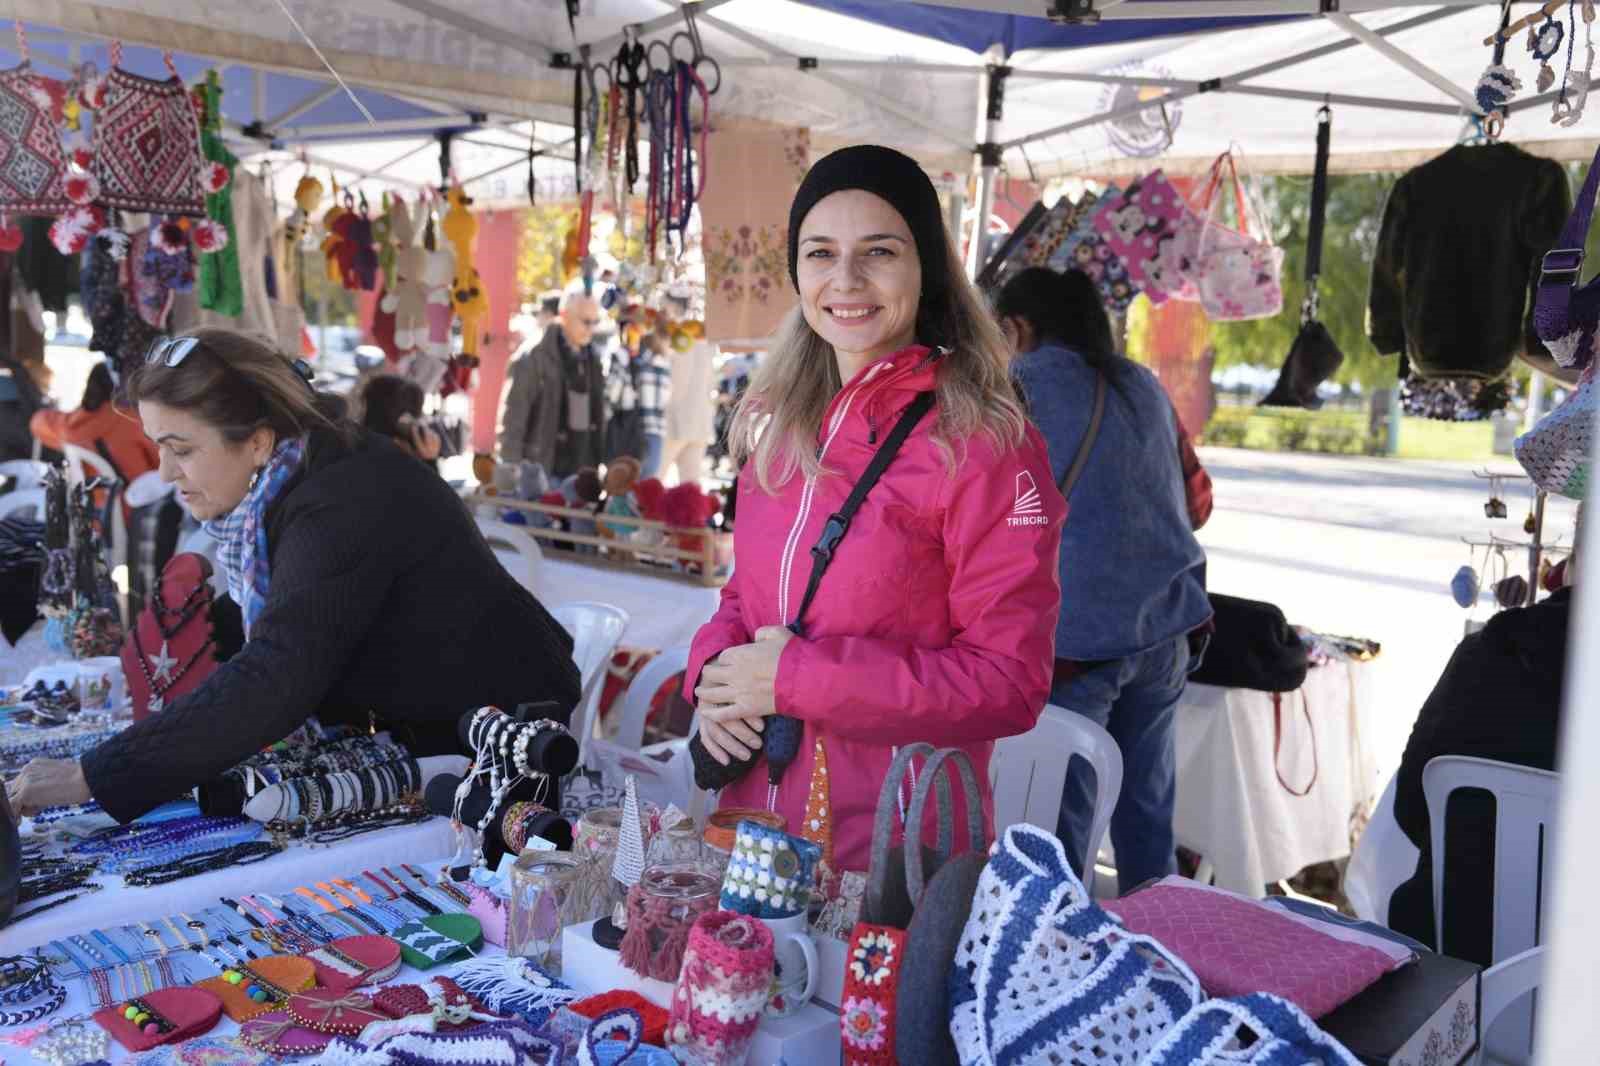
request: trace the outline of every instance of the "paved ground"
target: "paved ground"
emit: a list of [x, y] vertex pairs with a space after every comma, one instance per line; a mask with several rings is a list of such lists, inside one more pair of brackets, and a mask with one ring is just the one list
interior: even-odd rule
[[[1373, 740], [1386, 773], [1396, 765], [1415, 715], [1460, 638], [1466, 618], [1484, 619], [1496, 609], [1487, 591], [1471, 615], [1453, 602], [1447, 585], [1470, 551], [1459, 538], [1487, 540], [1489, 533], [1520, 540], [1529, 505], [1527, 481], [1512, 484], [1505, 494], [1509, 518], [1492, 522], [1483, 516], [1489, 483], [1472, 478], [1473, 465], [1270, 453], [1209, 447], [1200, 454], [1216, 485], [1216, 511], [1200, 537], [1209, 555], [1209, 585], [1214, 591], [1277, 602], [1293, 624], [1381, 641], [1385, 650], [1377, 664], [1382, 728]], [[1561, 499], [1547, 507], [1547, 537], [1571, 544], [1575, 505]], [[1527, 573], [1526, 552], [1506, 552], [1511, 572]], [[1491, 465], [1495, 473], [1518, 472], [1509, 456]], [[1483, 572], [1483, 551], [1476, 562]]]

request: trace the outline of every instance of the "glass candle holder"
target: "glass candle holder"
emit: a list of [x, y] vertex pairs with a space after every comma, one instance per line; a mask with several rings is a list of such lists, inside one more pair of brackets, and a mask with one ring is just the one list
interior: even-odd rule
[[511, 892], [507, 917], [506, 954], [527, 958], [549, 974], [560, 975], [562, 962], [561, 949], [563, 927], [581, 920], [573, 912], [582, 895], [578, 890], [584, 864], [572, 855], [558, 852], [526, 852], [517, 859], [510, 872]]

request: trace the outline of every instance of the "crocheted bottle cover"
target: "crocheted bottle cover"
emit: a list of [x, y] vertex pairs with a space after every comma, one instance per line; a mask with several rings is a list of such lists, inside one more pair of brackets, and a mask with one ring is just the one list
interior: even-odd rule
[[737, 1066], [745, 1061], [753, 1035], [766, 1009], [774, 967], [774, 946], [771, 932], [757, 918], [716, 910], [700, 917], [691, 931], [683, 965], [673, 996], [667, 1039], [677, 1058], [708, 1066]]
[[802, 913], [808, 906], [821, 850], [818, 844], [746, 819], [737, 825], [734, 845], [725, 875], [721, 897], [721, 908], [767, 919], [787, 918]]
[[952, 1035], [962, 1064], [989, 1066], [1001, 1062], [1089, 1059], [1110, 1066], [1143, 1066], [1152, 1049], [1203, 996], [1200, 984], [1188, 967], [1151, 938], [1129, 933], [1093, 901], [1069, 866], [1061, 841], [1043, 830], [1023, 823], [1009, 828], [991, 851], [959, 942], [949, 981]]
[[900, 965], [904, 955], [906, 932], [887, 926], [858, 923], [848, 942], [848, 952], [840, 1016], [843, 1059], [845, 1066], [892, 1066], [895, 1062], [896, 992]]
[[693, 925], [700, 916], [715, 909], [718, 903], [714, 879], [704, 875], [699, 875], [711, 891], [665, 895], [654, 893], [648, 880], [629, 888], [627, 899], [628, 928], [619, 949], [619, 962], [633, 972], [658, 980], [673, 982], [678, 978]]

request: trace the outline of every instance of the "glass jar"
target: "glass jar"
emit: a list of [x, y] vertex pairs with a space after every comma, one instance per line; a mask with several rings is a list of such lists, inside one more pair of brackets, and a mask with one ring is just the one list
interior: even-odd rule
[[507, 917], [506, 950], [507, 955], [524, 957], [551, 975], [560, 976], [562, 963], [561, 951], [563, 927], [581, 920], [572, 912], [581, 895], [577, 890], [584, 864], [572, 855], [558, 852], [524, 852], [514, 863], [510, 872], [511, 893]]
[[726, 861], [725, 857], [719, 862], [717, 856], [705, 843], [701, 832], [691, 819], [686, 818], [670, 826], [658, 830], [651, 839], [645, 855], [644, 868], [686, 865], [694, 865], [707, 868], [716, 874]]

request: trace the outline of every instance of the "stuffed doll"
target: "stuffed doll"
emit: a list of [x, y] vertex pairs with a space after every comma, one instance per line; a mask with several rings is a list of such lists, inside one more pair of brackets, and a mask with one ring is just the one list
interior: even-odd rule
[[489, 301], [474, 263], [474, 246], [478, 228], [477, 218], [469, 210], [472, 201], [457, 184], [448, 191], [450, 206], [441, 223], [445, 238], [452, 244], [455, 254], [455, 268], [451, 284], [451, 301], [455, 312], [462, 320], [462, 357], [468, 366], [476, 366], [481, 332], [479, 324], [489, 313]]
[[[608, 466], [603, 485], [605, 496], [603, 513], [635, 518], [640, 517], [641, 512], [633, 490], [639, 478], [641, 467], [638, 460], [630, 456], [622, 456], [612, 461]], [[598, 524], [600, 536], [628, 541], [637, 528], [629, 524], [609, 523], [602, 521]]]
[[[416, 224], [403, 202], [397, 200], [391, 214], [390, 229], [396, 249], [395, 262], [395, 284], [391, 292], [394, 302], [396, 348], [403, 353], [412, 352], [427, 341], [428, 294], [422, 280], [426, 262], [426, 252], [416, 241]], [[417, 219], [422, 218], [426, 208], [419, 202]]]
[[659, 478], [642, 478], [632, 489], [641, 516], [649, 520], [662, 521], [661, 505], [666, 489]]
[[350, 212], [341, 200], [335, 181], [332, 202], [328, 210], [322, 215], [321, 224], [324, 235], [320, 248], [325, 257], [325, 268], [328, 279], [336, 284], [343, 284], [343, 270], [342, 263], [348, 260], [351, 251], [343, 248], [348, 224], [343, 221]]
[[[568, 477], [561, 483], [560, 492], [566, 507], [593, 512], [601, 501], [603, 486], [597, 470], [593, 467], [583, 467], [576, 473]], [[579, 518], [568, 518], [567, 523], [568, 532], [594, 537], [597, 533], [595, 521]], [[574, 545], [580, 553], [594, 554], [598, 551], [593, 545]]]
[[449, 249], [439, 247], [434, 231], [434, 224], [430, 214], [424, 227], [422, 264], [420, 279], [426, 298], [426, 340], [420, 347], [429, 355], [439, 360], [448, 359], [450, 352], [450, 326], [454, 315], [451, 288], [455, 273], [455, 256]]
[[[707, 527], [711, 519], [721, 510], [718, 501], [692, 482], [686, 482], [666, 491], [660, 503], [661, 520], [674, 528], [667, 533], [668, 546], [699, 554], [704, 552], [707, 537], [711, 535]], [[680, 567], [689, 573], [700, 573], [702, 568], [698, 562], [679, 560]]]

